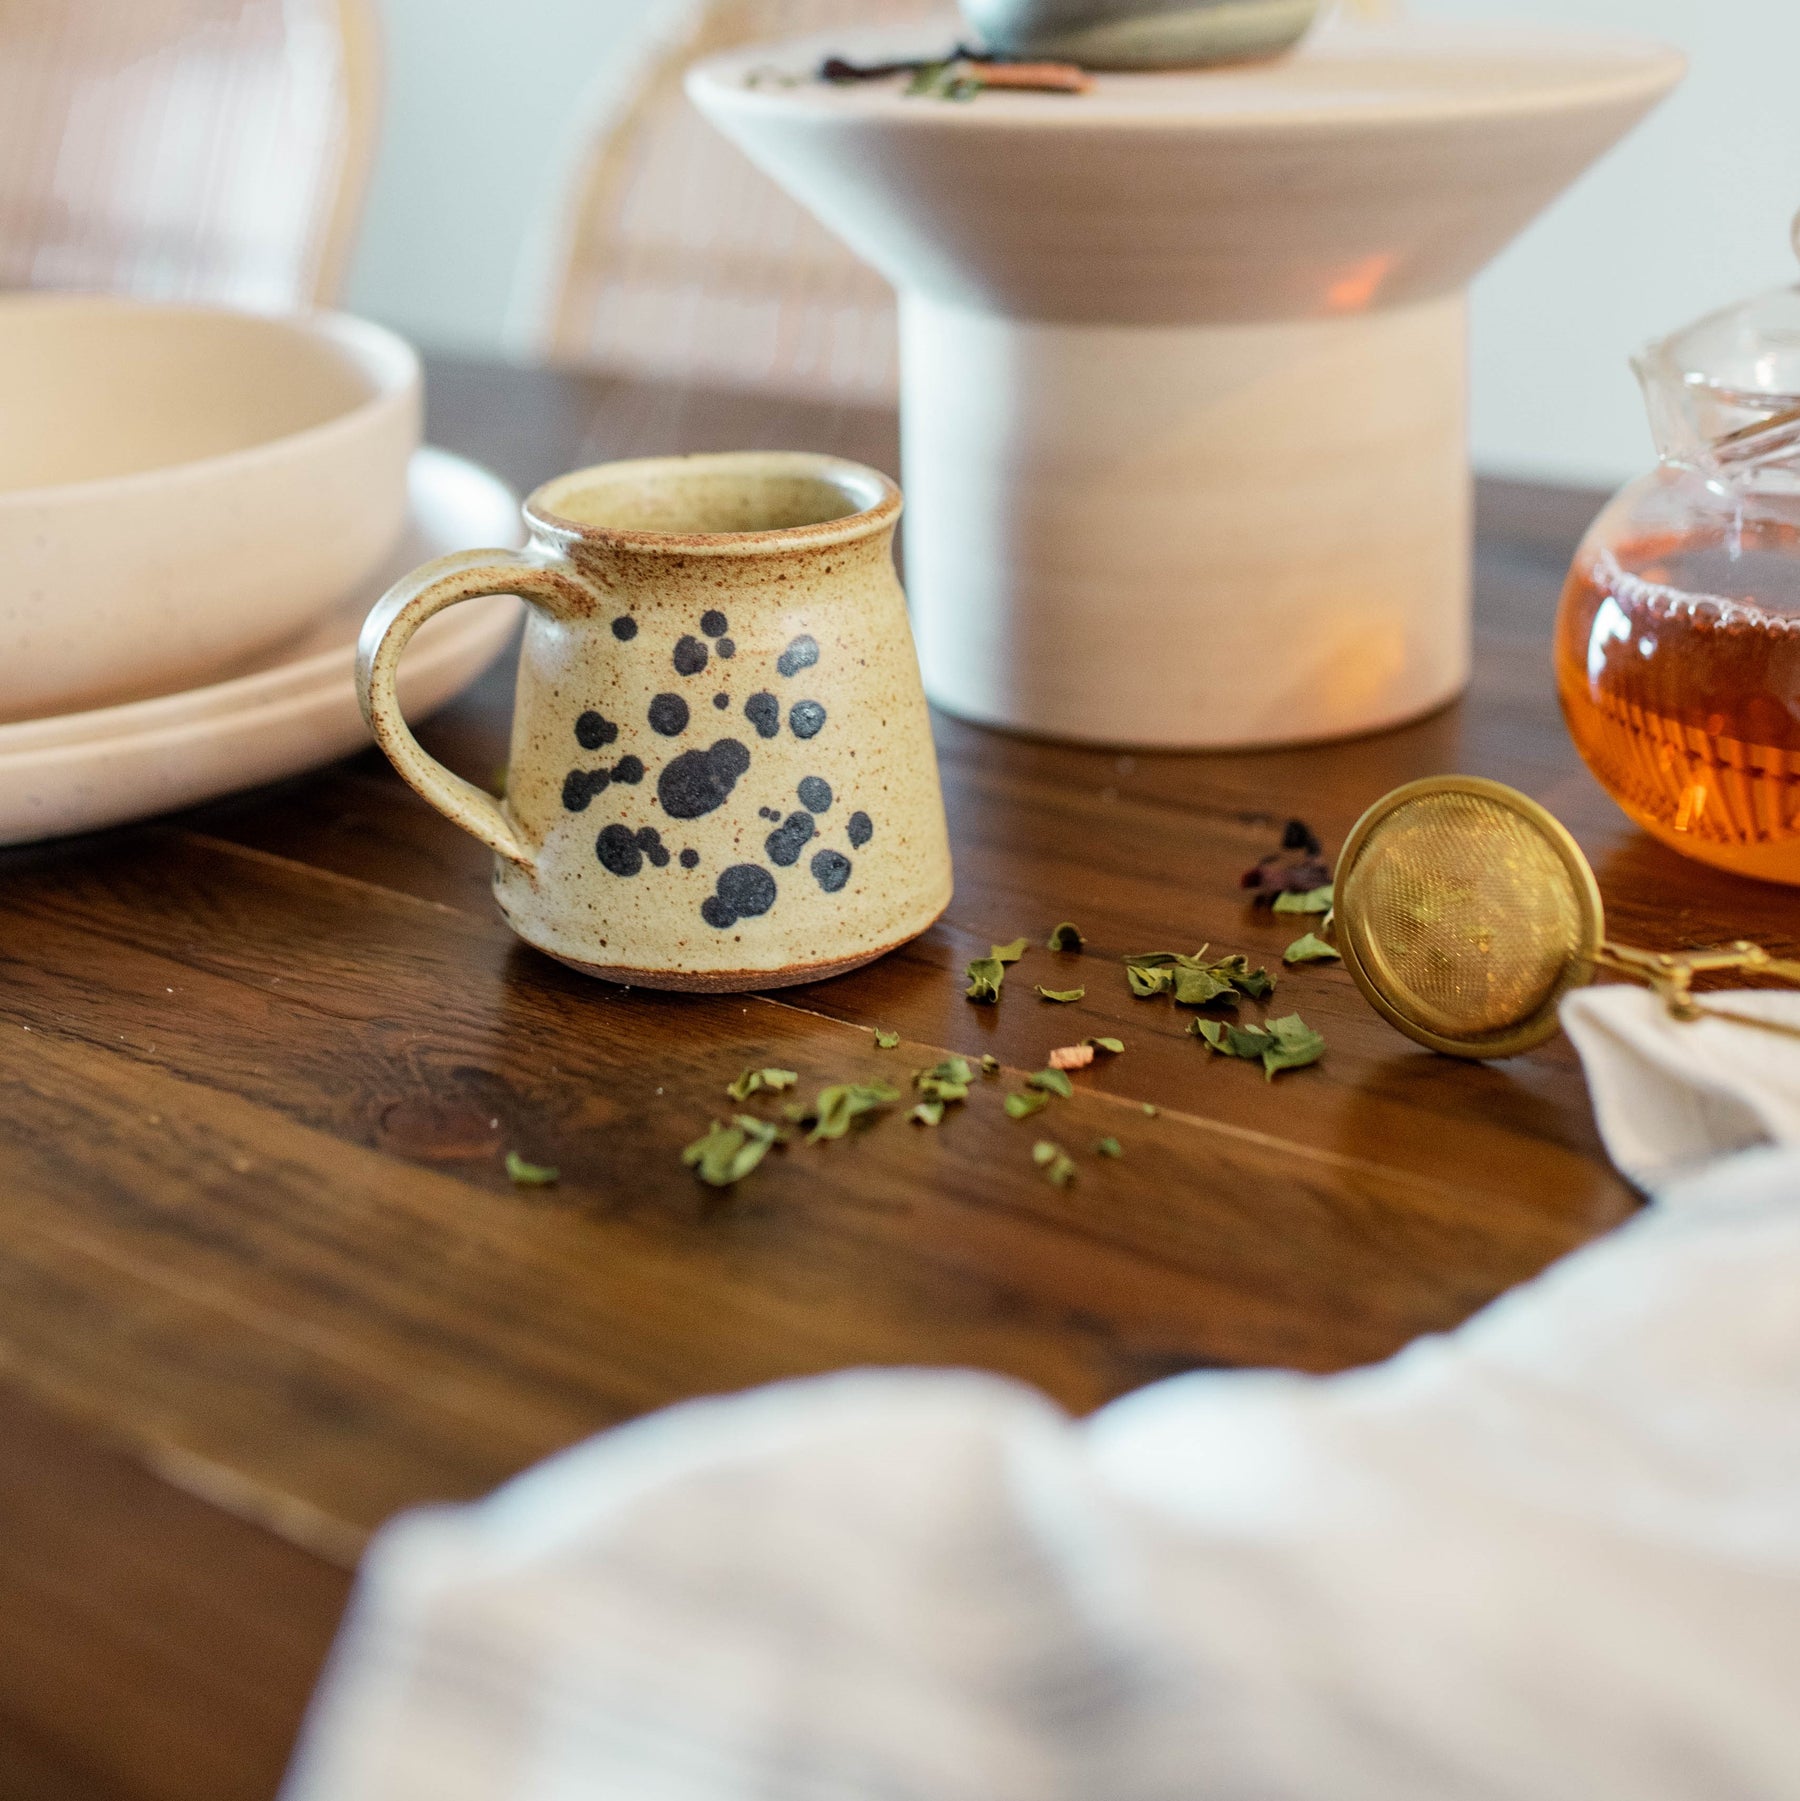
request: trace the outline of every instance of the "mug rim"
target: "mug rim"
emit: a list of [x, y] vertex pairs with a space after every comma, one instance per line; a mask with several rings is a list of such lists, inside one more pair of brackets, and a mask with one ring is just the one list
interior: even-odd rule
[[[559, 545], [592, 544], [653, 554], [754, 556], [775, 554], [792, 549], [855, 543], [891, 529], [902, 510], [902, 494], [894, 480], [875, 468], [825, 453], [751, 450], [618, 459], [567, 472], [539, 485], [524, 502], [523, 515], [532, 532]], [[741, 532], [669, 532], [588, 524], [555, 512], [555, 501], [572, 486], [604, 473], [627, 471], [672, 473], [697, 470], [754, 472], [816, 477], [839, 489], [850, 501], [862, 503], [853, 512], [822, 522]]]

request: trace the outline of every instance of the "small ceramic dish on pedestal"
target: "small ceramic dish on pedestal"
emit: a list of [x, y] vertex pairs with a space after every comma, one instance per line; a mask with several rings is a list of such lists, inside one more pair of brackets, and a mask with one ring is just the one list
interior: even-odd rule
[[1466, 288], [1473, 274], [1668, 91], [1684, 68], [1677, 52], [1639, 39], [1549, 30], [1324, 25], [1289, 57], [1217, 68], [1098, 74], [1084, 94], [981, 91], [960, 103], [905, 93], [904, 76], [839, 85], [815, 78], [826, 54], [871, 64], [946, 52], [950, 28], [855, 32], [720, 55], [691, 70], [688, 90], [703, 113], [899, 288], [907, 575], [928, 694], [946, 710], [974, 720], [1080, 741], [1195, 747], [1293, 743], [1363, 732], [1418, 716], [1457, 695], [1469, 674], [1471, 493], [1466, 426]]

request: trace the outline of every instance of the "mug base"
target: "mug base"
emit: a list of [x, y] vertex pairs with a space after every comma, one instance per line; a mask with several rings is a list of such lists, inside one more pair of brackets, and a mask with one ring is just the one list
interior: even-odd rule
[[863, 968], [907, 944], [934, 925], [947, 909], [947, 904], [922, 925], [877, 948], [828, 961], [795, 964], [771, 970], [750, 970], [695, 972], [603, 964], [579, 959], [540, 944], [533, 947], [575, 971], [621, 986], [690, 993], [752, 993], [824, 981]]

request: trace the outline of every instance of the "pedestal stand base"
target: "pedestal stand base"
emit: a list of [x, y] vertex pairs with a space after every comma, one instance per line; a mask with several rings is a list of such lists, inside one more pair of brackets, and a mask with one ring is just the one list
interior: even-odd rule
[[1133, 326], [1043, 324], [1005, 320], [906, 294], [901, 309], [907, 579], [928, 694], [941, 707], [974, 721], [1092, 742], [1203, 748], [1295, 743], [1365, 732], [1422, 714], [1454, 696], [1468, 678], [1471, 502], [1466, 447], [1465, 308], [1462, 296], [1371, 314], [1268, 325]]

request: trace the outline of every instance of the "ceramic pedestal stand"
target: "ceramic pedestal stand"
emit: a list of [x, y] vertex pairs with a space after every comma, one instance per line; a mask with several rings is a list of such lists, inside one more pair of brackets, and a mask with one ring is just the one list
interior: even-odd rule
[[1683, 65], [1674, 51], [1634, 40], [1556, 32], [1328, 28], [1281, 62], [1208, 71], [1104, 75], [1086, 96], [988, 92], [964, 103], [904, 96], [897, 81], [838, 88], [809, 78], [825, 51], [869, 61], [942, 48], [929, 32], [849, 34], [710, 59], [689, 76], [698, 106], [900, 290], [907, 575], [927, 689], [937, 704], [970, 719], [1054, 736], [1124, 744], [1206, 747], [1314, 740], [1387, 726], [1442, 705], [1467, 679], [1469, 638], [1464, 289], [1474, 273], [1674, 84]]

